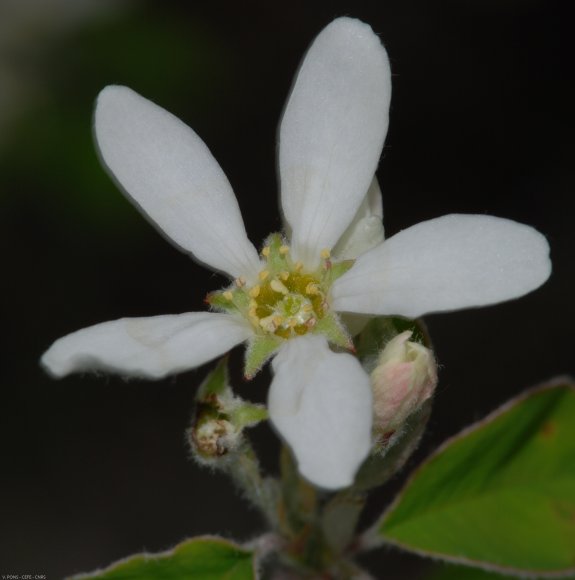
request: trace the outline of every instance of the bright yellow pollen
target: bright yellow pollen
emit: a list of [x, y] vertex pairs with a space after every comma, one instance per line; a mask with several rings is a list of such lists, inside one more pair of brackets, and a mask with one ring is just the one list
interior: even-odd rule
[[249, 291], [249, 296], [253, 298], [257, 298], [260, 293], [261, 289], [259, 285], [254, 285]]
[[259, 272], [258, 276], [261, 281], [264, 281], [269, 275], [269, 271], [267, 270], [261, 270], [263, 271]]
[[283, 245], [279, 248], [279, 253], [284, 256], [288, 254], [290, 250], [289, 246]]
[[283, 272], [280, 272], [280, 277], [283, 281], [287, 281], [289, 277], [289, 272], [285, 271], [281, 271]]
[[262, 256], [267, 257], [265, 258], [269, 257], [270, 253], [270, 248], [269, 246], [265, 246], [262, 250], [261, 252]]
[[321, 251], [320, 255], [322, 259], [329, 259], [331, 254], [330, 255], [330, 250], [326, 248]]
[[231, 301], [233, 298], [233, 294], [232, 292], [228, 290], [223, 293], [223, 296], [226, 300]]

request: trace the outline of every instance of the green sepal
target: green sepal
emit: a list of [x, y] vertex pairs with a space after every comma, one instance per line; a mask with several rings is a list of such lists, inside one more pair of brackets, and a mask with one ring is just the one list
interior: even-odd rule
[[204, 580], [219, 580], [223, 578], [230, 580], [253, 580], [257, 578], [254, 552], [229, 541], [216, 537], [197, 537], [185, 541], [168, 551], [155, 554], [142, 553], [121, 560], [104, 569], [91, 573], [75, 576], [69, 580], [180, 580], [184, 578], [193, 578]]
[[229, 380], [228, 361], [227, 357], [223, 357], [218, 363], [215, 369], [209, 373], [200, 386], [196, 395], [196, 401], [203, 401], [212, 400], [214, 396], [217, 396], [227, 394], [226, 391], [232, 391], [229, 388]]
[[246, 349], [244, 369], [244, 374], [247, 379], [253, 378], [266, 362], [278, 349], [281, 345], [283, 339], [273, 335], [262, 335], [251, 338]]
[[345, 260], [333, 263], [331, 263], [329, 268], [326, 271], [326, 282], [328, 286], [329, 286], [349, 270], [355, 264], [355, 260], [351, 259], [349, 260]]
[[268, 257], [266, 258], [268, 267], [272, 274], [272, 275], [284, 270], [287, 268], [287, 263], [286, 256], [280, 253], [280, 248], [286, 244], [286, 241], [280, 233], [271, 233], [266, 239], [264, 243], [264, 247], [269, 247], [270, 252]]
[[268, 419], [269, 415], [267, 410], [264, 405], [252, 403], [242, 400], [241, 400], [234, 409], [230, 411], [230, 421], [236, 428], [241, 429], [253, 426], [260, 422]]
[[427, 425], [431, 413], [432, 399], [427, 399], [420, 408], [409, 416], [400, 430], [394, 434], [385, 446], [376, 445], [362, 465], [355, 478], [354, 489], [364, 491], [383, 485], [403, 467], [418, 445]]
[[205, 302], [211, 307], [218, 311], [231, 312], [237, 310], [233, 302], [224, 296], [224, 292], [228, 290], [223, 290], [221, 291], [215, 291], [211, 292], [206, 295]]
[[[228, 313], [235, 313], [237, 312], [244, 313], [248, 310], [250, 298], [248, 294], [242, 289], [232, 286], [223, 290], [210, 292], [206, 297], [206, 303], [216, 310]], [[226, 292], [230, 292], [232, 296], [231, 299], [225, 296]]]
[[349, 335], [336, 314], [330, 312], [318, 321], [313, 330], [314, 334], [323, 334], [331, 343], [348, 350], [353, 348], [353, 343]]
[[449, 440], [415, 472], [375, 529], [380, 539], [417, 553], [435, 558], [487, 568], [509, 575], [546, 577], [575, 573], [575, 386], [572, 380], [561, 379], [530, 391], [505, 405], [486, 418]]

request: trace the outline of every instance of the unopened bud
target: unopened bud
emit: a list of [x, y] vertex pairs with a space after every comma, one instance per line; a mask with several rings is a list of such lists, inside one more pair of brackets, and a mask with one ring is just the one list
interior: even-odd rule
[[374, 428], [379, 439], [385, 441], [401, 428], [408, 417], [422, 406], [424, 402], [432, 396], [437, 384], [437, 367], [432, 351], [421, 344], [409, 340], [413, 332], [405, 331], [389, 341], [379, 356], [377, 364], [371, 375], [374, 403]]

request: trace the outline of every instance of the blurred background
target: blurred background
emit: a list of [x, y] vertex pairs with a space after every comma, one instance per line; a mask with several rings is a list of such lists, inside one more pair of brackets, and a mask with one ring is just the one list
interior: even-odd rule
[[[531, 224], [549, 238], [555, 270], [547, 285], [519, 301], [483, 309], [433, 316], [427, 319], [441, 367], [440, 384], [428, 433], [411, 463], [412, 467], [447, 437], [524, 389], [558, 374], [573, 372], [573, 220], [575, 213], [574, 41], [569, 3], [551, 0], [392, 0], [376, 2], [197, 2], [118, 0], [0, 0], [0, 235], [2, 239], [2, 312], [0, 522], [0, 574], [46, 574], [50, 579], [95, 569], [134, 552], [165, 550], [189, 535], [216, 533], [246, 541], [262, 530], [262, 521], [222, 476], [202, 470], [189, 459], [184, 434], [190, 420], [195, 390], [210, 366], [157, 383], [98, 376], [75, 376], [55, 382], [38, 367], [39, 356], [59, 336], [92, 324], [121, 317], [175, 313], [202, 309], [205, 292], [225, 283], [173, 248], [125, 200], [99, 165], [92, 141], [91, 118], [94, 99], [101, 88], [110, 83], [126, 84], [176, 114], [202, 136], [234, 186], [251, 239], [258, 245], [266, 234], [279, 229], [275, 167], [276, 127], [298, 63], [313, 37], [335, 17], [348, 14], [368, 22], [381, 37], [391, 57], [394, 84], [389, 133], [378, 173], [383, 190], [386, 234], [390, 235], [417, 222], [452, 212], [487, 213]], [[427, 571], [418, 558], [384, 550], [364, 559], [377, 578], [421, 578]], [[273, 471], [277, 441], [269, 429], [259, 427], [254, 434]], [[242, 397], [264, 401], [267, 370], [257, 381], [236, 383]], [[365, 522], [376, 517], [402, 480], [399, 476], [371, 502]], [[239, 350], [231, 357], [236, 369], [242, 357]]]

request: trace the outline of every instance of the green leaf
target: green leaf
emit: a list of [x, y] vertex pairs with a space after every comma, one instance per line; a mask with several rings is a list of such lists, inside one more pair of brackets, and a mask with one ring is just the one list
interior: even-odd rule
[[254, 553], [231, 542], [216, 537], [200, 537], [185, 541], [169, 551], [157, 554], [138, 554], [120, 561], [103, 570], [74, 577], [79, 580], [97, 579], [102, 580], [181, 580], [185, 578], [192, 578], [200, 580], [249, 580], [257, 578], [254, 567]]
[[509, 403], [447, 442], [416, 471], [376, 528], [380, 538], [418, 553], [470, 565], [485, 566], [509, 574], [545, 575], [575, 573], [575, 391], [573, 383], [558, 380], [527, 393]]
[[[502, 580], [510, 577], [493, 572], [475, 568], [453, 565], [442, 565], [434, 568], [432, 572], [424, 577], [425, 580]], [[535, 578], [529, 577], [533, 580]]]

